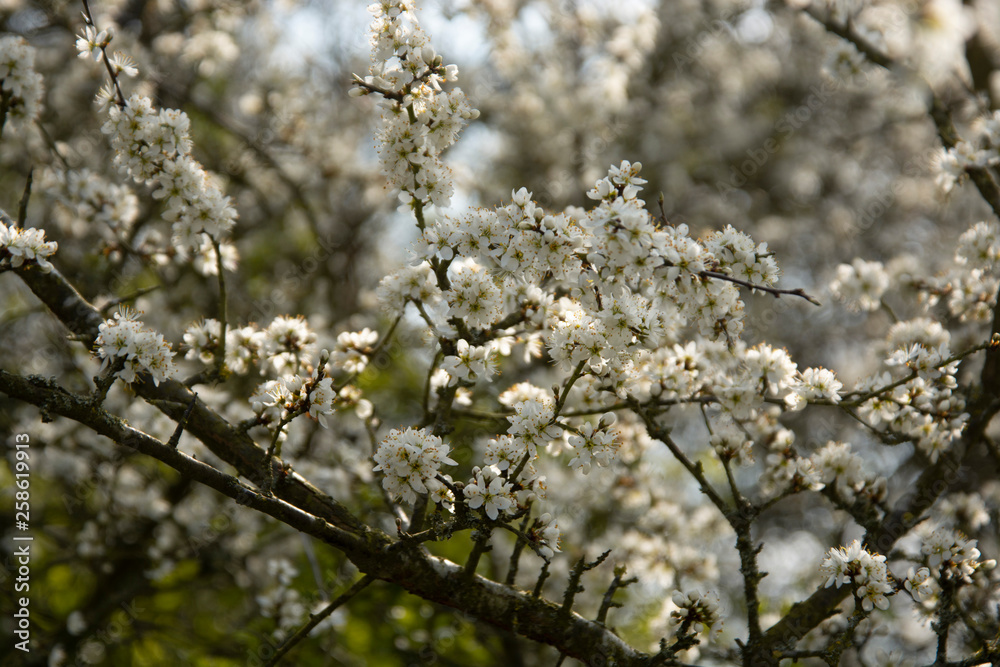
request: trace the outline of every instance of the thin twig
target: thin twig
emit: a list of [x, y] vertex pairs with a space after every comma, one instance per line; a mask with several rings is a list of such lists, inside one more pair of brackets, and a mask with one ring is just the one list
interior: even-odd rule
[[797, 296], [804, 299], [817, 306], [823, 305], [815, 298], [806, 293], [802, 288], [790, 289], [781, 289], [757, 284], [715, 271], [704, 270], [699, 272], [700, 276], [728, 281], [751, 289], [765, 292], [773, 295], [777, 298], [783, 295]]
[[309, 634], [313, 629], [334, 612], [338, 608], [350, 600], [375, 580], [373, 575], [365, 575], [353, 585], [344, 593], [331, 602], [318, 613], [310, 615], [310, 621], [284, 642], [278, 649], [270, 661], [266, 663], [266, 667], [274, 667], [293, 648]]
[[33, 181], [33, 167], [29, 168], [29, 169], [21, 199], [19, 203], [17, 223], [19, 227], [25, 227], [27, 213], [27, 209], [31, 193]]
[[212, 245], [216, 255], [216, 263], [218, 276], [219, 298], [219, 318], [221, 330], [218, 346], [220, 351], [216, 354], [215, 364], [216, 373], [221, 377], [225, 369], [226, 357], [226, 343], [228, 324], [228, 316], [227, 293], [221, 249], [221, 245], [218, 240], [210, 236]]

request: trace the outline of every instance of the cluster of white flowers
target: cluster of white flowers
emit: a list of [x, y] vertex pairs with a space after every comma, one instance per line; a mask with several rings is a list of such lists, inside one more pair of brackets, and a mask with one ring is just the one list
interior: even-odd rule
[[0, 222], [0, 267], [8, 263], [12, 267], [17, 268], [26, 263], [36, 265], [44, 272], [49, 272], [54, 268], [47, 258], [53, 255], [58, 250], [58, 243], [50, 241], [45, 241], [45, 233], [43, 229], [31, 228], [23, 229], [13, 225], [8, 227], [6, 223]]
[[432, 305], [440, 301], [442, 293], [436, 282], [435, 276], [431, 265], [425, 261], [415, 266], [406, 266], [383, 278], [380, 282], [377, 292], [378, 299], [386, 308], [392, 311], [401, 311], [408, 301], [413, 301]]
[[858, 258], [851, 265], [841, 264], [837, 269], [837, 276], [830, 286], [831, 290], [835, 296], [845, 302], [849, 309], [856, 311], [875, 311], [881, 306], [881, 300], [890, 284], [889, 276], [880, 262], [863, 260]]
[[798, 373], [792, 381], [791, 390], [785, 397], [785, 401], [789, 408], [794, 410], [804, 408], [809, 401], [825, 401], [835, 404], [839, 403], [841, 398], [840, 391], [843, 386], [832, 371], [822, 368], [808, 368]]
[[8, 122], [13, 131], [23, 132], [39, 117], [43, 92], [43, 77], [34, 69], [35, 51], [23, 38], [14, 36], [1, 36], [0, 41], [0, 134]]
[[688, 592], [675, 591], [670, 599], [676, 609], [670, 612], [670, 625], [677, 630], [683, 629], [687, 634], [694, 634], [700, 626], [700, 630], [706, 634], [721, 634], [723, 627], [723, 620], [720, 614], [720, 601], [717, 595], [713, 593], [703, 593], [696, 590]]
[[977, 530], [989, 524], [991, 520], [990, 513], [983, 495], [976, 493], [959, 493], [950, 494], [939, 503], [940, 517], [952, 524], [966, 527], [971, 530]]
[[328, 377], [319, 377], [317, 370], [309, 379], [296, 375], [287, 375], [262, 383], [250, 398], [251, 406], [257, 416], [257, 423], [271, 427], [304, 413], [317, 420], [324, 428], [328, 426], [325, 418], [334, 413], [339, 405], [339, 396], [332, 384], [332, 379]]
[[[961, 434], [969, 417], [962, 397], [954, 393], [958, 361], [952, 359], [949, 345], [950, 335], [939, 323], [925, 317], [893, 324], [887, 335], [889, 352], [884, 363], [890, 370], [862, 379], [855, 391], [863, 395], [878, 392], [860, 406], [859, 413], [873, 428], [884, 424], [887, 431], [911, 438], [933, 463]], [[913, 373], [917, 376], [901, 384], [896, 383]], [[903, 377], [890, 371], [908, 371]]]
[[501, 435], [494, 439], [490, 439], [486, 447], [484, 455], [484, 462], [500, 471], [516, 468], [525, 455], [526, 450], [521, 441], [509, 435]]
[[781, 275], [775, 259], [765, 243], [755, 245], [750, 236], [727, 225], [724, 230], [710, 235], [705, 242], [705, 247], [714, 257], [718, 264], [713, 269], [752, 283], [767, 286], [773, 285]]
[[315, 350], [316, 334], [312, 331], [304, 317], [277, 316], [262, 333], [261, 346], [261, 355], [279, 374], [296, 372], [305, 365], [306, 361]]
[[[642, 183], [639, 162], [614, 165], [589, 194], [600, 203], [589, 213], [577, 208], [550, 215], [534, 202], [526, 188], [513, 192], [510, 204], [492, 209], [473, 209], [459, 216], [435, 218], [424, 227], [417, 253], [418, 265], [408, 267], [383, 280], [378, 291], [383, 303], [394, 309], [416, 300], [431, 310], [443, 300], [447, 305], [444, 316], [482, 330], [511, 313], [523, 312], [532, 330], [512, 339], [527, 344], [542, 340], [552, 358], [566, 370], [583, 364], [583, 373], [601, 377], [601, 385], [624, 399], [628, 393], [662, 393], [671, 380], [647, 375], [647, 362], [663, 361], [660, 344], [672, 344], [688, 324], [704, 336], [734, 344], [742, 328], [743, 306], [737, 286], [723, 277], [728, 276], [756, 285], [771, 286], [778, 276], [777, 266], [764, 244], [754, 244], [749, 237], [730, 227], [700, 243], [689, 237], [686, 225], [662, 226], [646, 211], [637, 196]], [[836, 401], [838, 385], [830, 373], [815, 370], [800, 383], [788, 376], [780, 387], [770, 382], [763, 388], [772, 395], [787, 396], [794, 385], [803, 397]], [[744, 382], [729, 390], [725, 381], [718, 383], [724, 396], [752, 394], [758, 390], [757, 377], [752, 386]], [[442, 290], [431, 263], [447, 262], [452, 280]], [[469, 376], [459, 355], [451, 355], [445, 365], [453, 375]], [[452, 330], [437, 321], [433, 325], [447, 335]]]
[[985, 168], [1000, 163], [1000, 153], [996, 147], [979, 148], [967, 141], [959, 141], [954, 147], [942, 150], [937, 156], [936, 165], [938, 169], [937, 183], [946, 192], [951, 191], [955, 185], [969, 169]]
[[965, 174], [967, 169], [992, 167], [1000, 162], [1000, 112], [994, 111], [990, 115], [980, 118], [973, 126], [973, 135], [966, 140], [957, 142], [953, 148], [947, 149], [942, 148], [936, 157], [935, 164], [938, 170], [937, 177], [938, 184], [947, 193]]
[[993, 222], [978, 222], [959, 237], [955, 253], [956, 267], [940, 276], [931, 279], [926, 282], [926, 304], [933, 307], [945, 294], [949, 313], [963, 321], [985, 322], [991, 320], [1000, 281], [1000, 224]]
[[648, 355], [642, 369], [649, 382], [648, 388], [643, 391], [635, 392], [639, 397], [644, 398], [646, 393], [652, 398], [670, 401], [694, 395], [699, 392], [706, 382], [710, 364], [698, 343], [691, 341], [684, 345], [676, 344], [659, 348]]
[[484, 330], [499, 320], [503, 313], [503, 295], [490, 273], [486, 271], [473, 260], [466, 260], [461, 262], [454, 262], [451, 266], [454, 273], [451, 279], [451, 289], [445, 292], [444, 296], [449, 306], [448, 316], [460, 319], [468, 326]]
[[383, 439], [374, 455], [376, 466], [372, 469], [383, 473], [383, 486], [393, 497], [402, 499], [410, 503], [416, 502], [417, 494], [428, 494], [436, 502], [442, 504], [454, 501], [451, 493], [437, 477], [441, 465], [458, 465], [449, 456], [449, 447], [443, 443], [441, 438], [421, 429], [407, 428], [403, 430], [394, 429]]
[[134, 382], [141, 373], [148, 372], [156, 385], [162, 380], [171, 378], [177, 373], [173, 361], [173, 352], [161, 334], [144, 327], [137, 312], [122, 305], [115, 314], [113, 319], [108, 319], [99, 326], [99, 334], [95, 342], [96, 353], [103, 359], [102, 370], [119, 364], [123, 367], [115, 372], [115, 376], [128, 383]]
[[383, 124], [376, 134], [381, 164], [393, 187], [400, 189], [403, 203], [420, 202], [445, 207], [449, 204], [453, 189], [450, 171], [440, 160], [441, 153], [456, 141], [460, 130], [467, 120], [478, 117], [478, 112], [469, 105], [461, 89], [442, 91], [441, 84], [457, 80], [458, 66], [445, 64], [435, 52], [415, 15], [412, 0], [384, 0], [369, 7], [374, 16], [372, 27], [372, 63], [369, 76], [356, 80], [352, 95], [363, 95], [375, 92], [382, 95]]
[[[263, 330], [252, 324], [240, 327], [229, 327], [226, 332], [225, 361], [229, 371], [236, 374], [245, 374], [258, 364], [260, 374], [294, 375], [306, 367], [316, 349], [317, 336], [304, 317], [277, 316]], [[339, 336], [327, 370], [331, 373], [353, 373], [363, 370], [368, 360], [362, 351], [367, 349], [377, 340], [377, 334], [367, 329], [360, 332], [345, 332]], [[189, 326], [184, 335], [184, 341], [187, 348], [186, 358], [199, 360], [206, 365], [216, 363], [216, 355], [220, 352], [221, 322], [208, 318]]]
[[997, 563], [993, 560], [979, 561], [981, 554], [977, 547], [977, 540], [969, 539], [959, 532], [945, 528], [937, 528], [924, 536], [921, 546], [921, 553], [925, 556], [927, 565], [936, 579], [942, 576], [947, 579], [956, 579], [970, 584], [972, 575], [979, 569], [993, 569]]
[[765, 471], [761, 478], [762, 487], [767, 491], [782, 492], [788, 489], [795, 491], [805, 490], [818, 491], [824, 488], [823, 475], [811, 458], [800, 456], [793, 447], [794, 435], [791, 431], [783, 430], [770, 441]]
[[1000, 260], [1000, 225], [996, 221], [982, 222], [977, 223], [960, 236], [955, 253], [957, 262], [975, 269], [994, 270]]
[[330, 364], [332, 368], [341, 369], [350, 374], [361, 373], [366, 368], [369, 361], [368, 355], [378, 339], [378, 333], [366, 328], [359, 332], [343, 332], [338, 335], [334, 349], [330, 357]]
[[921, 567], [916, 569], [911, 567], [903, 581], [904, 587], [919, 603], [930, 599], [937, 593], [937, 585], [928, 567]]
[[978, 571], [991, 570], [997, 565], [995, 560], [980, 560], [981, 553], [978, 549], [976, 540], [966, 538], [961, 532], [943, 527], [921, 527], [921, 556], [910, 559], [920, 562], [921, 566], [909, 568], [902, 582], [904, 589], [910, 593], [918, 603], [933, 602], [940, 591], [940, 580], [949, 580], [959, 585], [971, 583], [973, 575]]
[[883, 555], [874, 554], [863, 548], [858, 540], [855, 540], [845, 548], [831, 548], [821, 565], [821, 572], [827, 577], [826, 588], [834, 584], [837, 588], [845, 584], [853, 586], [856, 598], [860, 600], [865, 611], [871, 611], [876, 607], [882, 610], [888, 609], [889, 601], [886, 594], [893, 592], [893, 588]]
[[496, 358], [492, 344], [481, 346], [472, 346], [465, 339], [459, 339], [456, 344], [456, 354], [445, 356], [440, 366], [449, 376], [449, 385], [454, 385], [460, 382], [474, 382], [481, 379], [489, 380], [496, 371]]
[[197, 359], [205, 364], [214, 363], [219, 351], [219, 345], [222, 333], [221, 323], [216, 319], [208, 318], [203, 321], [190, 325], [182, 337], [188, 349], [185, 359]]
[[883, 499], [887, 484], [886, 478], [870, 474], [866, 469], [866, 463], [862, 458], [853, 452], [849, 443], [829, 442], [810, 457], [815, 469], [819, 472], [822, 482], [827, 486], [833, 484], [839, 498], [849, 504], [853, 502], [858, 494], [865, 493], [876, 499]]
[[550, 440], [562, 437], [562, 430], [554, 424], [554, 403], [548, 398], [543, 399], [529, 399], [519, 402], [513, 406], [516, 413], [507, 418], [510, 423], [508, 433], [515, 437], [520, 445], [519, 449], [528, 451], [532, 459], [537, 455], [537, 449], [539, 445], [546, 446]]
[[616, 458], [619, 445], [616, 439], [616, 434], [609, 429], [616, 422], [616, 416], [610, 412], [604, 414], [596, 425], [592, 422], [586, 422], [578, 428], [576, 433], [569, 435], [569, 444], [575, 455], [569, 463], [570, 467], [580, 470], [584, 474], [589, 474], [593, 462], [602, 467], [608, 467]]
[[633, 396], [642, 400], [655, 399], [666, 401], [690, 400], [708, 394], [714, 396], [728, 415], [740, 420], [749, 420], [757, 418], [766, 400], [782, 399], [788, 410], [801, 410], [808, 402], [840, 403], [842, 385], [833, 372], [823, 368], [808, 368], [801, 371], [785, 350], [762, 343], [749, 348], [741, 341], [736, 341], [731, 347], [717, 342], [700, 341], [658, 349], [646, 356], [637, 368], [640, 380], [637, 386], [630, 389]]
[[179, 252], [186, 254], [202, 254], [204, 243], [203, 234], [220, 243], [225, 241], [236, 220], [236, 210], [215, 181], [190, 154], [192, 144], [188, 134], [190, 122], [185, 113], [170, 109], [155, 110], [148, 98], [134, 93], [121, 108], [117, 104], [110, 106], [108, 122], [101, 128], [109, 136], [115, 152], [115, 163], [123, 174], [130, 175], [136, 182], [154, 185], [153, 197], [165, 200], [163, 218], [173, 223], [173, 243]]
[[490, 519], [496, 520], [500, 512], [513, 513], [517, 507], [516, 498], [512, 492], [513, 484], [506, 479], [498, 468], [489, 465], [484, 468], [474, 467], [472, 481], [465, 485], [463, 492], [468, 508], [475, 509], [482, 507]]
[[128, 186], [115, 183], [87, 169], [62, 170], [53, 168], [45, 170], [40, 179], [46, 193], [57, 201], [67, 213], [63, 227], [75, 236], [92, 235], [97, 231], [106, 248], [116, 250], [129, 236], [139, 213], [139, 200]]
[[726, 461], [735, 460], [742, 466], [749, 466], [754, 462], [753, 449], [753, 441], [747, 438], [746, 434], [736, 427], [732, 420], [725, 420], [711, 435], [709, 439], [710, 444], [722, 460]]
[[536, 545], [540, 554], [546, 558], [552, 558], [556, 552], [560, 552], [559, 543], [561, 537], [558, 522], [554, 520], [551, 514], [547, 512], [539, 516], [535, 525], [529, 534], [532, 539], [532, 544]]

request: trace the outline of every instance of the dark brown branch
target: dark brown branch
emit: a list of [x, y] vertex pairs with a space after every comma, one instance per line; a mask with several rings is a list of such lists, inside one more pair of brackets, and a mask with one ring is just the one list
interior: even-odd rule
[[[458, 609], [497, 627], [555, 647], [570, 656], [589, 662], [597, 656], [606, 662], [624, 666], [649, 667], [653, 657], [634, 649], [601, 625], [571, 612], [565, 615], [557, 605], [536, 595], [477, 576], [468, 577], [460, 565], [425, 553], [419, 546], [396, 541], [357, 520], [346, 508], [295, 473], [284, 476], [274, 489], [275, 496], [264, 496], [233, 477], [192, 458], [127, 425], [86, 400], [75, 397], [44, 379], [29, 380], [0, 370], [0, 390], [11, 397], [40, 407], [52, 414], [69, 417], [121, 443], [153, 457], [236, 500], [340, 549], [362, 572], [400, 586], [423, 599]], [[166, 380], [156, 386], [150, 381], [134, 382], [131, 389], [177, 422], [190, 410], [185, 429], [241, 474], [260, 486], [264, 479], [265, 452], [239, 428], [227, 422], [178, 381]], [[28, 264], [13, 270], [78, 339], [91, 346], [103, 321], [100, 313], [75, 290], [56, 269], [46, 274]]]
[[802, 288], [790, 289], [782, 289], [765, 286], [749, 282], [726, 274], [713, 271], [704, 270], [698, 273], [699, 276], [723, 280], [734, 283], [753, 290], [757, 290], [774, 295], [776, 298], [785, 295], [796, 296], [804, 299], [817, 306], [823, 305], [815, 298], [806, 293]]
[[34, 376], [24, 377], [0, 369], [0, 391], [11, 397], [43, 408], [48, 414], [67, 417], [120, 444], [157, 459], [178, 471], [186, 478], [208, 486], [244, 505], [268, 515], [300, 531], [314, 536], [349, 553], [364, 548], [366, 544], [363, 538], [333, 525], [278, 498], [267, 497], [242, 483], [238, 479], [192, 457], [125, 423], [85, 397], [70, 393], [50, 380]]
[[33, 168], [31, 168], [28, 173], [21, 199], [20, 200], [18, 208], [18, 224], [21, 228], [25, 227], [27, 215], [27, 209], [31, 194], [33, 181]]
[[639, 578], [633, 577], [622, 579], [626, 573], [626, 569], [623, 565], [615, 568], [615, 575], [609, 587], [602, 598], [602, 602], [595, 620], [600, 623], [605, 624], [608, 612], [612, 607], [621, 607], [622, 603], [616, 602], [613, 600], [615, 593], [619, 590], [637, 582]]
[[[138, 394], [175, 421], [180, 421], [194, 400], [185, 429], [204, 443], [215, 455], [235, 467], [239, 474], [259, 485], [265, 481], [265, 453], [247, 434], [218, 415], [199, 399], [181, 382], [170, 380], [163, 381], [157, 386], [148, 379], [131, 385]], [[56, 268], [45, 274], [36, 267], [23, 265], [14, 271], [61, 322], [87, 347], [91, 347], [99, 334], [99, 326], [104, 320], [98, 310], [84, 299]], [[367, 528], [341, 504], [318, 490], [299, 476], [292, 474], [285, 477], [276, 492], [279, 497], [307, 512], [323, 518], [344, 529], [354, 532], [364, 532]], [[281, 477], [281, 470], [276, 470], [276, 477]]]
[[475, 575], [467, 576], [459, 564], [427, 554], [416, 546], [405, 542], [394, 543], [383, 533], [370, 529], [360, 535], [344, 530], [277, 497], [264, 495], [233, 477], [187, 455], [130, 426], [93, 404], [85, 397], [75, 396], [45, 378], [25, 378], [0, 369], [0, 391], [15, 399], [43, 407], [50, 414], [68, 417], [121, 444], [157, 459], [194, 481], [205, 484], [244, 505], [268, 515], [303, 533], [310, 535], [342, 551], [364, 573], [395, 584], [424, 599], [456, 608], [503, 629], [555, 647], [570, 656], [587, 661], [602, 655], [607, 664], [637, 667], [649, 667], [652, 657], [630, 647], [601, 624], [588, 620], [549, 601]]

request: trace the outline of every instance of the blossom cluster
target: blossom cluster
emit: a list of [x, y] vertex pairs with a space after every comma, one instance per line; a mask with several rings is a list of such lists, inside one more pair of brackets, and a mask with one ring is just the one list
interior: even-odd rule
[[889, 601], [887, 597], [893, 590], [890, 574], [887, 569], [884, 555], [874, 554], [863, 548], [858, 540], [855, 540], [845, 548], [831, 548], [821, 566], [823, 576], [827, 577], [826, 587], [834, 585], [838, 588], [843, 584], [851, 585], [857, 598], [865, 611], [871, 611], [876, 607], [882, 610], [888, 609]]
[[578, 469], [584, 474], [588, 474], [594, 462], [601, 467], [608, 467], [616, 458], [619, 445], [616, 441], [616, 434], [609, 429], [616, 422], [616, 416], [611, 412], [603, 414], [596, 425], [592, 422], [586, 422], [579, 428], [575, 434], [569, 436], [569, 444], [575, 455], [569, 462], [570, 468]]
[[560, 551], [559, 545], [560, 537], [560, 529], [557, 522], [550, 513], [546, 512], [538, 518], [529, 535], [532, 539], [532, 543], [536, 545], [541, 555], [546, 558], [552, 558], [556, 552]]
[[161, 334], [145, 327], [139, 320], [139, 313], [122, 305], [115, 314], [113, 319], [108, 319], [99, 326], [99, 334], [95, 342], [96, 354], [103, 359], [102, 369], [122, 367], [115, 371], [114, 375], [127, 383], [133, 383], [141, 373], [148, 373], [156, 385], [163, 380], [172, 378], [176, 373], [172, 350]]
[[366, 328], [359, 332], [344, 332], [338, 335], [335, 347], [331, 354], [330, 361], [332, 367], [340, 368], [351, 374], [361, 373], [367, 366], [372, 346], [378, 341], [378, 334]]
[[[492, 209], [474, 209], [457, 216], [442, 216], [424, 226], [415, 264], [390, 275], [380, 283], [379, 295], [385, 305], [396, 310], [411, 301], [427, 308], [429, 318], [439, 306], [442, 318], [428, 322], [447, 334], [453, 321], [484, 330], [520, 310], [553, 359], [565, 369], [582, 364], [586, 373], [601, 377], [604, 385], [623, 398], [627, 388], [642, 382], [636, 374], [645, 350], [676, 339], [688, 324], [701, 334], [732, 343], [742, 329], [743, 304], [737, 286], [724, 278], [728, 276], [762, 287], [773, 284], [779, 272], [767, 248], [730, 227], [699, 242], [689, 238], [686, 225], [663, 226], [646, 211], [637, 196], [643, 182], [638, 162], [614, 165], [589, 194], [601, 203], [593, 210], [570, 209], [562, 213], [548, 213], [534, 202], [526, 188], [513, 192], [510, 204]], [[828, 374], [816, 379], [812, 396], [836, 394]], [[438, 286], [432, 262], [442, 262], [449, 267], [449, 286]], [[526, 331], [518, 340], [532, 340]]]
[[982, 118], [974, 126], [974, 135], [966, 140], [960, 140], [952, 148], [942, 148], [936, 157], [937, 183], [945, 192], [949, 192], [969, 169], [981, 169], [991, 167], [1000, 163], [1000, 111], [996, 111]]
[[496, 366], [496, 361], [492, 345], [476, 346], [470, 345], [465, 339], [461, 339], [456, 342], [455, 349], [456, 354], [445, 356], [441, 364], [441, 370], [445, 371], [449, 377], [448, 385], [454, 385], [460, 382], [472, 383], [482, 379], [488, 380], [495, 372]]
[[909, 558], [920, 564], [916, 567], [910, 567], [902, 581], [903, 587], [918, 603], [931, 603], [935, 601], [941, 590], [942, 583], [957, 586], [971, 584], [976, 573], [991, 570], [997, 566], [994, 559], [982, 560], [976, 540], [968, 538], [959, 531], [939, 525], [937, 526], [921, 527], [920, 554]]
[[856, 259], [851, 265], [841, 264], [837, 269], [836, 279], [832, 282], [830, 287], [835, 296], [846, 303], [849, 309], [857, 311], [875, 311], [881, 306], [881, 299], [889, 287], [890, 279], [881, 262]]
[[926, 564], [936, 579], [948, 579], [970, 584], [972, 575], [981, 568], [988, 570], [994, 568], [997, 563], [993, 560], [980, 560], [981, 553], [977, 547], [977, 540], [969, 539], [960, 532], [939, 526], [924, 536], [921, 545], [921, 553], [926, 560]]
[[45, 233], [43, 229], [31, 228], [24, 229], [14, 225], [8, 226], [5, 222], [0, 222], [0, 265], [8, 263], [13, 267], [19, 267], [25, 263], [37, 265], [43, 272], [49, 272], [54, 268], [48, 260], [58, 249], [58, 244], [53, 241], [45, 241]]
[[375, 93], [382, 95], [383, 124], [377, 133], [378, 150], [382, 167], [392, 186], [399, 189], [403, 203], [431, 203], [440, 207], [447, 207], [454, 190], [450, 172], [440, 159], [441, 152], [454, 143], [466, 121], [477, 117], [479, 112], [472, 108], [459, 88], [444, 92], [440, 84], [457, 80], [457, 66], [443, 64], [417, 20], [412, 0], [385, 0], [368, 7], [375, 17], [372, 26], [372, 63], [368, 77], [356, 80], [352, 95]]
[[956, 266], [943, 274], [929, 279], [922, 287], [925, 292], [928, 308], [942, 300], [946, 300], [949, 313], [962, 321], [985, 322], [991, 318], [1000, 281], [1000, 224], [994, 221], [983, 221], [975, 224], [960, 236], [954, 255]]
[[[454, 500], [449, 489], [437, 478], [441, 465], [458, 465], [448, 456], [450, 449], [440, 438], [422, 429], [407, 428], [402, 430], [394, 429], [383, 439], [374, 455], [376, 465], [374, 470], [383, 472], [383, 486], [392, 496], [414, 503], [418, 494], [428, 494], [436, 503], [448, 503]], [[480, 503], [487, 501], [486, 493], [491, 493], [488, 484], [478, 496]], [[495, 518], [498, 500], [493, 505]]]
[[675, 591], [670, 600], [676, 608], [670, 614], [670, 625], [685, 633], [693, 634], [696, 628], [707, 634], [718, 634], [722, 632], [723, 621], [720, 612], [720, 602], [718, 596], [712, 593], [705, 593], [696, 590], [688, 592]]
[[511, 513], [516, 509], [516, 498], [512, 492], [513, 484], [504, 477], [499, 469], [493, 466], [488, 466], [484, 468], [474, 467], [472, 481], [464, 486], [463, 495], [469, 508], [476, 509], [481, 507], [490, 519], [496, 520], [501, 511]]
[[[206, 276], [218, 272], [218, 259], [229, 270], [235, 268], [236, 250], [227, 240], [237, 216], [235, 208], [222, 191], [216, 178], [210, 176], [191, 155], [190, 120], [182, 111], [171, 109], [156, 109], [148, 98], [135, 93], [126, 100], [121, 97], [118, 74], [137, 75], [137, 69], [126, 55], [116, 54], [107, 61], [115, 79], [98, 97], [104, 104], [111, 102], [108, 121], [102, 127], [115, 152], [114, 163], [122, 174], [130, 176], [135, 182], [154, 186], [153, 198], [163, 200], [163, 218], [172, 223], [172, 245], [179, 259], [193, 258], [196, 268]], [[89, 21], [76, 44], [80, 57], [101, 61], [112, 38], [108, 31], [99, 31]], [[215, 257], [216, 245], [222, 257]]]
[[300, 414], [307, 413], [324, 427], [328, 426], [326, 418], [337, 410], [339, 397], [330, 377], [320, 377], [315, 372], [310, 378], [294, 375], [283, 376], [261, 384], [250, 398], [251, 407], [257, 415], [257, 423], [269, 426], [276, 426]]
[[155, 188], [153, 198], [164, 200], [163, 218], [172, 222], [172, 242], [178, 251], [185, 254], [202, 254], [205, 241], [202, 234], [217, 242], [224, 242], [235, 223], [236, 211], [218, 185], [190, 155], [191, 143], [188, 133], [190, 122], [185, 113], [170, 109], [155, 110], [148, 98], [134, 93], [123, 106], [112, 105], [109, 110], [109, 119], [101, 129], [109, 136], [115, 152], [115, 163], [123, 174], [129, 175], [138, 183], [152, 184]]
[[[257, 363], [261, 374], [272, 371], [282, 375], [293, 375], [306, 366], [311, 355], [315, 352], [317, 336], [303, 317], [276, 316], [263, 330], [252, 324], [241, 327], [227, 328], [225, 346], [225, 363], [230, 372], [244, 375]], [[214, 364], [221, 349], [220, 341], [222, 330], [221, 322], [212, 318], [207, 318], [189, 326], [184, 335], [184, 341], [187, 348], [186, 358], [199, 360], [205, 364]]]
[[[130, 238], [134, 224], [139, 215], [139, 201], [133, 191], [127, 186], [112, 182], [98, 174], [87, 169], [61, 170], [48, 168], [40, 179], [45, 188], [45, 192], [59, 203], [66, 213], [64, 227], [75, 236], [99, 234], [105, 248], [120, 254], [122, 244]], [[141, 253], [144, 238], [131, 238], [130, 245]]]
[[14, 131], [22, 132], [33, 124], [40, 114], [43, 92], [43, 78], [35, 69], [35, 50], [23, 38], [14, 36], [1, 36], [0, 41], [0, 135], [7, 122]]
[[448, 316], [462, 320], [467, 326], [479, 329], [486, 329], [500, 319], [503, 313], [503, 295], [501, 290], [496, 284], [493, 276], [473, 260], [469, 260], [462, 262], [454, 262], [451, 266], [453, 273], [450, 282], [451, 288], [443, 295], [449, 306]]
[[871, 498], [881, 500], [885, 497], [887, 479], [872, 474], [867, 470], [865, 460], [853, 451], [850, 443], [830, 442], [810, 456], [811, 463], [825, 486], [833, 484], [838, 498], [850, 505], [858, 495], [865, 494]]
[[870, 396], [860, 407], [858, 413], [873, 427], [884, 426], [887, 433], [898, 434], [910, 439], [934, 462], [962, 433], [969, 416], [965, 411], [965, 400], [953, 391], [957, 384], [958, 360], [951, 357], [949, 332], [938, 323], [926, 317], [895, 323], [887, 333], [888, 353], [884, 360], [886, 370], [861, 380], [855, 391], [864, 396]]

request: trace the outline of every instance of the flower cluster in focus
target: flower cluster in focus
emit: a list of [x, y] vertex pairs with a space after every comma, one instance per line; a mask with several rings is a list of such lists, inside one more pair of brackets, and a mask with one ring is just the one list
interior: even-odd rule
[[43, 229], [30, 228], [24, 229], [0, 222], [0, 266], [8, 262], [15, 268], [27, 263], [36, 265], [44, 272], [50, 272], [53, 267], [47, 258], [53, 255], [58, 249], [58, 244], [53, 241], [45, 242], [45, 233]]
[[95, 347], [98, 355], [103, 359], [102, 370], [120, 365], [120, 369], [115, 372], [115, 376], [127, 383], [133, 383], [141, 373], [148, 372], [156, 385], [163, 380], [172, 378], [176, 373], [171, 348], [162, 335], [143, 326], [136, 311], [123, 306], [114, 314], [114, 319], [109, 319], [100, 325]]

